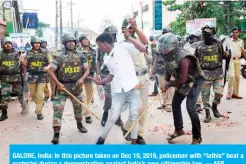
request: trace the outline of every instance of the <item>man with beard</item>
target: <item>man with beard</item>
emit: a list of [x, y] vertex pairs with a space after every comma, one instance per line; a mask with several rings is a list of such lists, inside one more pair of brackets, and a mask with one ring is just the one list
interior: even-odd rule
[[37, 114], [37, 118], [38, 120], [42, 120], [43, 119], [42, 110], [44, 104], [43, 101], [44, 96], [43, 95], [44, 89], [46, 84], [49, 81], [47, 73], [50, 67], [52, 60], [49, 56], [47, 51], [40, 48], [41, 44], [41, 40], [37, 37], [32, 37], [31, 42], [32, 46], [32, 50], [27, 52], [27, 54], [24, 62], [28, 72], [28, 78], [30, 93], [31, 97], [34, 101], [36, 105], [36, 108], [35, 113]]
[[[163, 56], [165, 69], [166, 73], [164, 85], [162, 87], [162, 92], [166, 92], [171, 86], [176, 88], [172, 102], [173, 116], [175, 129], [174, 133], [170, 135], [169, 143], [172, 143], [172, 139], [184, 135], [185, 133], [183, 130], [183, 121], [182, 117], [181, 104], [186, 97], [186, 104], [187, 110], [191, 120], [192, 126], [192, 133], [193, 137], [192, 144], [199, 144], [202, 142], [201, 133], [201, 127], [200, 122], [196, 108], [196, 103], [202, 87], [203, 79], [205, 76], [200, 67], [197, 59], [194, 55], [190, 54], [181, 48], [179, 47], [179, 43], [177, 37], [172, 33], [166, 33], [158, 40], [157, 51], [159, 53]], [[171, 81], [171, 75], [175, 79]]]
[[[13, 93], [17, 95], [19, 99], [19, 102], [22, 104], [22, 88], [21, 79], [22, 74], [20, 62], [24, 61], [23, 60], [21, 56], [19, 58], [19, 55], [16, 51], [15, 53], [12, 47], [12, 42], [11, 38], [7, 37], [6, 36], [3, 40], [3, 47], [2, 51], [0, 55], [0, 65], [1, 63], [0, 70], [0, 110], [2, 110], [2, 114], [0, 118], [0, 121], [4, 121], [4, 120], [8, 119], [7, 110], [9, 101], [11, 100], [11, 93]], [[26, 108], [22, 105], [22, 114], [28, 113], [27, 112]]]
[[[65, 52], [61, 52], [60, 56], [56, 56], [53, 60], [51, 68], [49, 72], [50, 76], [55, 82], [57, 86], [56, 98], [53, 102], [53, 126], [54, 134], [53, 138], [51, 142], [54, 144], [59, 144], [60, 133], [62, 121], [62, 117], [66, 101], [70, 96], [62, 89], [66, 89], [78, 99], [83, 102], [82, 91], [83, 91], [82, 87], [90, 71], [88, 65], [86, 58], [82, 53], [76, 51], [76, 44], [77, 38], [72, 34], [64, 34], [62, 41], [65, 48]], [[82, 133], [87, 133], [87, 129], [83, 126], [82, 121], [82, 106], [75, 100], [71, 98], [71, 101], [73, 105], [74, 115], [77, 125], [77, 129]]]

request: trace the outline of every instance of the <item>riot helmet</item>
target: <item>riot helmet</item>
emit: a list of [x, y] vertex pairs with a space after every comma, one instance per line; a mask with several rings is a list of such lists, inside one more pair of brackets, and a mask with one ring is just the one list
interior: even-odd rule
[[104, 32], [105, 33], [112, 35], [114, 39], [114, 43], [115, 42], [118, 40], [116, 39], [118, 32], [117, 28], [113, 25], [111, 25], [107, 27]]
[[172, 30], [170, 28], [166, 27], [167, 28], [163, 28], [162, 32], [162, 36], [163, 35], [167, 33], [172, 32]]
[[31, 44], [36, 43], [41, 43], [41, 39], [39, 37], [35, 36], [34, 35], [31, 39]]
[[167, 33], [163, 35], [159, 38], [157, 45], [157, 52], [165, 55], [169, 54], [169, 53], [179, 47], [179, 43], [178, 39], [176, 35], [172, 33]]
[[[62, 40], [63, 45], [64, 43], [65, 48], [70, 50], [74, 50], [77, 42], [77, 38], [73, 35], [75, 34], [69, 33], [67, 33], [63, 35]], [[67, 42], [69, 41], [73, 41], [75, 43], [74, 47], [73, 45], [67, 46], [66, 43]]]

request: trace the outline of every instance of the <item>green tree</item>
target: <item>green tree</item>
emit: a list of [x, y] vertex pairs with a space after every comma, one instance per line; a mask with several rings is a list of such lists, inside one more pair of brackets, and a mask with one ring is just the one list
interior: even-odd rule
[[39, 26], [37, 30], [36, 28], [36, 35], [40, 37], [43, 37], [42, 28], [50, 27], [50, 24], [45, 23], [43, 22], [39, 22]]
[[181, 35], [185, 35], [186, 31], [186, 21], [195, 19], [204, 18], [216, 18], [218, 34], [228, 34], [233, 26], [239, 26], [239, 20], [240, 16], [245, 16], [245, 12], [243, 11], [246, 7], [246, 2], [228, 1], [222, 1], [224, 2], [216, 1], [187, 1], [182, 4], [178, 4], [177, 5], [176, 0], [167, 0], [163, 2], [163, 5], [167, 6], [169, 11], [180, 11], [180, 13], [177, 18], [174, 22], [170, 23], [170, 26], [174, 32], [175, 33]]

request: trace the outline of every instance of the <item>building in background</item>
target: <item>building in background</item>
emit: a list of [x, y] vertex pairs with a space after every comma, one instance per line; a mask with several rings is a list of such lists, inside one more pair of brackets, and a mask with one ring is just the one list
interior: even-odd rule
[[[134, 1], [136, 2], [132, 4], [132, 15], [135, 17], [138, 27], [142, 29], [144, 33], [148, 36], [153, 35], [159, 35], [162, 33], [161, 32], [160, 28], [154, 26], [159, 26], [162, 30], [164, 27], [168, 27], [169, 24], [173, 21], [175, 21], [176, 17], [179, 12], [170, 12], [168, 11], [166, 6], [162, 5], [162, 1], [156, 0], [137, 0], [139, 1]], [[161, 22], [161, 26], [159, 23]], [[160, 12], [162, 13], [157, 13]], [[160, 8], [161, 6], [161, 10]]]
[[7, 34], [19, 32], [23, 31], [22, 30], [22, 26], [21, 15], [20, 11], [22, 10], [23, 6], [22, 0], [0, 0], [0, 20], [5, 22], [7, 26], [7, 31], [6, 29]]

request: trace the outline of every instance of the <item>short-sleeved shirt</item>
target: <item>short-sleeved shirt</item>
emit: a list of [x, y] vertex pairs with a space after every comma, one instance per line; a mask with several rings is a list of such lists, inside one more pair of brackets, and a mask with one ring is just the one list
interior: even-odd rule
[[244, 44], [243, 40], [239, 39], [236, 40], [232, 38], [228, 38], [228, 40], [227, 38], [223, 45], [225, 50], [226, 50], [226, 46], [228, 50], [231, 50], [231, 53], [232, 57], [239, 57], [237, 58], [241, 57], [242, 50], [244, 50]]

